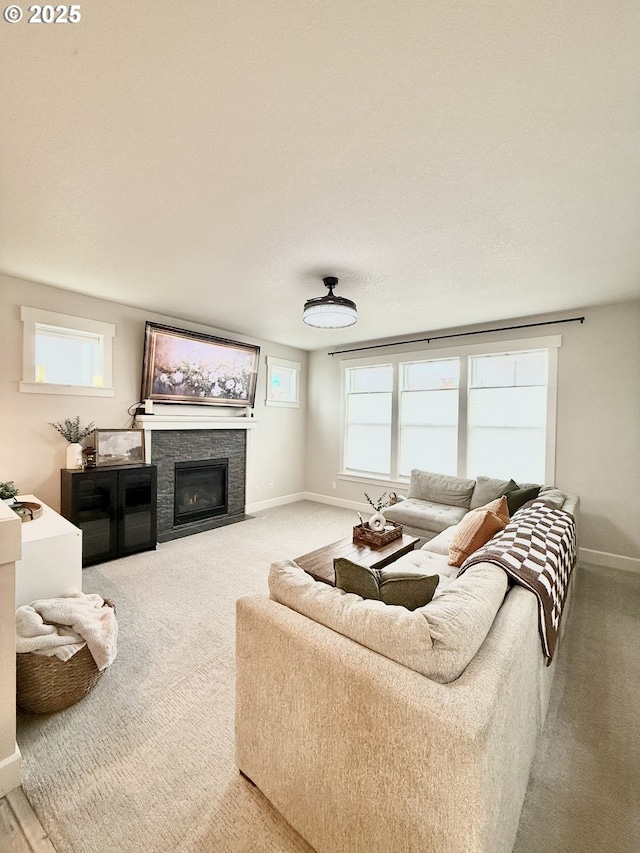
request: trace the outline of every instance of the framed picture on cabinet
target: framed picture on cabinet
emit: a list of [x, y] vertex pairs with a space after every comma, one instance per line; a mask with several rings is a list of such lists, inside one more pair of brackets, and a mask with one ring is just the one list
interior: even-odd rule
[[96, 457], [96, 465], [120, 465], [145, 463], [144, 445], [144, 431], [140, 429], [96, 429], [94, 434]]

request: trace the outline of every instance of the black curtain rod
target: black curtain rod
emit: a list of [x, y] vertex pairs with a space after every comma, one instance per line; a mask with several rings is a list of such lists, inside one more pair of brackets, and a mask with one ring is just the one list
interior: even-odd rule
[[329, 352], [329, 355], [343, 354], [402, 345], [426, 342], [429, 343], [433, 341], [451, 338], [514, 330], [573, 322], [585, 323], [585, 316], [553, 321], [548, 321], [509, 326], [505, 327], [437, 336], [425, 338], [407, 340], [355, 348]]

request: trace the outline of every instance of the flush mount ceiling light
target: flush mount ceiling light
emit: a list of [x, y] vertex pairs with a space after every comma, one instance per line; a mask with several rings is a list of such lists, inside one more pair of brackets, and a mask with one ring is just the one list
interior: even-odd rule
[[333, 291], [339, 282], [337, 277], [326, 277], [322, 280], [329, 291], [328, 295], [307, 300], [304, 306], [303, 321], [313, 327], [326, 329], [347, 327], [353, 325], [357, 320], [357, 311], [356, 304], [349, 299], [334, 295]]

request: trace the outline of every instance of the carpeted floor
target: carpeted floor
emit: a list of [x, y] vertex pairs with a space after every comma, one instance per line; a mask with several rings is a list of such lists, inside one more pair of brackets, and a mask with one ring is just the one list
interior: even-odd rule
[[[160, 545], [158, 549], [84, 570], [84, 589], [115, 600], [120, 630], [118, 658], [89, 696], [64, 712], [43, 716], [19, 714], [18, 741], [23, 754], [23, 787], [58, 853], [193, 853], [197, 851], [307, 853], [311, 850], [258, 792], [236, 772], [233, 751], [234, 655], [234, 602], [241, 594], [266, 591], [269, 562], [301, 554], [349, 534], [355, 515], [350, 511], [305, 501], [263, 512], [244, 522]], [[577, 594], [560, 654], [548, 719], [535, 762], [515, 848], [516, 853], [633, 853], [640, 845], [638, 784], [640, 683], [637, 654], [640, 619], [640, 575], [586, 566], [579, 568]]]

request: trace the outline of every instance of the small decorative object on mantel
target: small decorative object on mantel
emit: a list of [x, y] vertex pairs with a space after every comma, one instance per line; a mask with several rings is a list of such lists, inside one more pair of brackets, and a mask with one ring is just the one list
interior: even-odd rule
[[10, 505], [15, 502], [15, 498], [19, 491], [14, 482], [12, 481], [0, 482], [0, 499]]
[[94, 425], [92, 421], [87, 427], [81, 427], [79, 415], [72, 419], [67, 418], [62, 422], [50, 423], [69, 443], [67, 450], [66, 468], [77, 469], [83, 467], [82, 446], [80, 442], [94, 432]]

